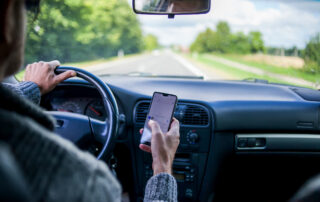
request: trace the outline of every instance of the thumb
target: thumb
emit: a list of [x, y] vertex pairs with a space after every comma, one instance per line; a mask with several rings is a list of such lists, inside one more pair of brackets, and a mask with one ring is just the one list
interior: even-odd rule
[[76, 76], [76, 72], [72, 70], [68, 70], [68, 71], [62, 73], [56, 76], [56, 83], [59, 83], [71, 77], [72, 77]]
[[177, 133], [175, 132], [179, 131], [180, 127], [179, 121], [175, 118], [173, 118], [173, 120], [171, 124], [170, 129], [168, 132], [168, 134]]
[[152, 134], [162, 133], [161, 132], [161, 130], [159, 125], [156, 121], [150, 120], [148, 123], [148, 125], [150, 128], [152, 132]]

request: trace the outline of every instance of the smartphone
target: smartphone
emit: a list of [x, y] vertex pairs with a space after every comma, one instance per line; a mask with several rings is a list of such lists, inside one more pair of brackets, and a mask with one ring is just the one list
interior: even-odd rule
[[151, 143], [151, 130], [148, 125], [149, 120], [153, 120], [157, 122], [160, 126], [162, 132], [165, 133], [168, 131], [172, 120], [176, 105], [177, 101], [177, 96], [175, 95], [164, 93], [158, 92], [154, 92], [152, 99], [146, 119], [144, 126], [143, 134], [142, 134], [140, 142], [142, 144], [150, 145]]

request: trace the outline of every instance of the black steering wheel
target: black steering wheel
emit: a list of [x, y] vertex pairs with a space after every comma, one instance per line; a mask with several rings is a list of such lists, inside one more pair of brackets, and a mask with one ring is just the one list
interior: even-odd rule
[[77, 76], [85, 80], [91, 84], [97, 89], [101, 96], [104, 107], [106, 111], [107, 116], [104, 121], [97, 120], [84, 115], [73, 113], [67, 112], [53, 111], [47, 112], [56, 118], [56, 128], [55, 132], [64, 138], [69, 140], [76, 144], [87, 137], [92, 136], [94, 140], [98, 142], [102, 145], [97, 154], [97, 159], [102, 159], [107, 157], [110, 155], [114, 145], [118, 129], [119, 121], [119, 115], [118, 106], [115, 98], [111, 90], [106, 83], [105, 83], [93, 74], [82, 69], [72, 67], [60, 66], [55, 69], [56, 74], [59, 74], [68, 70], [72, 70], [76, 72]]

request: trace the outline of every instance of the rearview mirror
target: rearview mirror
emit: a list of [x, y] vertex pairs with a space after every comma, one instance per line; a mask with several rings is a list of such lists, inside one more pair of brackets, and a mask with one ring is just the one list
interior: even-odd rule
[[201, 14], [209, 12], [210, 8], [210, 0], [133, 0], [133, 8], [135, 13], [142, 14], [160, 14], [169, 15], [169, 17], [173, 17], [174, 15], [189, 14]]

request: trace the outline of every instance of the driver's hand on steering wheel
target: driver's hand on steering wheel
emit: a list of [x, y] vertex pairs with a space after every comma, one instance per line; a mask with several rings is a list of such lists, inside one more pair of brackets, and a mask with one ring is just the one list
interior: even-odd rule
[[[152, 120], [148, 122], [150, 128], [152, 132], [151, 147], [140, 143], [140, 149], [147, 152], [151, 152], [153, 160], [152, 167], [153, 167], [154, 175], [165, 172], [171, 174], [172, 172], [172, 166], [176, 151], [178, 147], [180, 140], [179, 125], [179, 121], [174, 118], [171, 124], [170, 129], [167, 133], [162, 133], [162, 132], [158, 123]], [[141, 128], [140, 133], [142, 134], [143, 130]]]
[[37, 84], [39, 88], [42, 95], [49, 92], [55, 88], [59, 83], [71, 77], [72, 77], [76, 76], [76, 72], [70, 70], [57, 75], [54, 72], [55, 68], [60, 65], [60, 62], [56, 60], [49, 62], [39, 62], [31, 64], [29, 64], [26, 68], [26, 69], [23, 81], [31, 81]]

